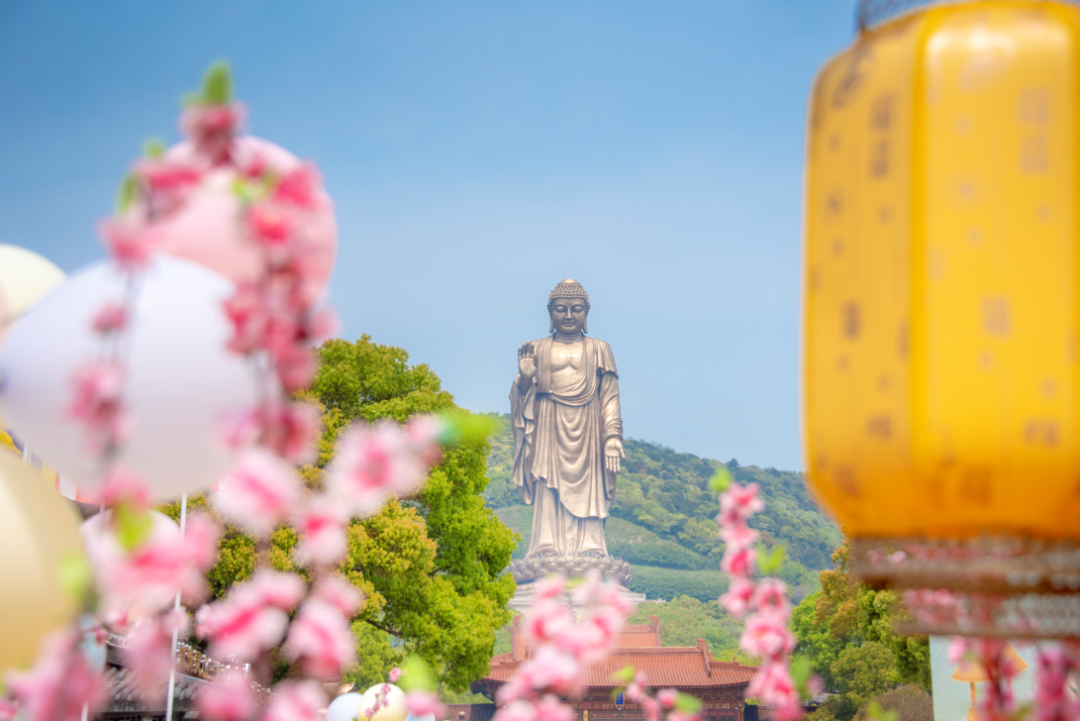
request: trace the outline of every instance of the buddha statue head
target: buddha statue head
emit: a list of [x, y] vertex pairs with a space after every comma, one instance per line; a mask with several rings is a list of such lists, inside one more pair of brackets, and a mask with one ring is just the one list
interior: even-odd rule
[[557, 332], [563, 336], [575, 336], [588, 332], [587, 317], [590, 307], [589, 296], [581, 284], [573, 279], [563, 279], [549, 294], [548, 307], [550, 322], [549, 332]]

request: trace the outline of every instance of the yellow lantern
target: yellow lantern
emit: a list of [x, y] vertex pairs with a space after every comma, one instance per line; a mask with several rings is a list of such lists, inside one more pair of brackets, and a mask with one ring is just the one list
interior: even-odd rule
[[70, 554], [81, 553], [82, 546], [78, 517], [74, 509], [48, 481], [12, 454], [0, 451], [0, 579], [0, 664], [0, 670], [28, 665], [37, 657], [41, 639], [48, 633], [72, 622], [79, 609], [79, 603], [61, 583], [61, 565]]
[[854, 44], [819, 73], [811, 102], [806, 197], [804, 389], [805, 437], [809, 483], [853, 537], [969, 538], [985, 534], [1080, 541], [1080, 151], [1077, 140], [1080, 99], [1080, 5], [1026, 0], [974, 0], [926, 7], [862, 32]]

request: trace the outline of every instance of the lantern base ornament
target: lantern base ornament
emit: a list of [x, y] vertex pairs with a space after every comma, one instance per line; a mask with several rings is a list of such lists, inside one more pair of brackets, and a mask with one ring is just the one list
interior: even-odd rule
[[914, 619], [902, 629], [908, 633], [1009, 638], [1058, 639], [1080, 639], [1080, 541], [985, 536], [967, 539], [885, 538], [858, 538], [852, 540], [852, 571], [861, 581], [873, 586], [904, 590], [904, 602]]

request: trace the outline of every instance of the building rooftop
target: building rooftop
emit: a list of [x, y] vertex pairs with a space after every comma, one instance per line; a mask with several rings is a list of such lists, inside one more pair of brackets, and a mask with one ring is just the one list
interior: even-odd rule
[[[591, 688], [616, 688], [625, 684], [615, 679], [615, 675], [627, 666], [646, 673], [649, 687], [707, 688], [747, 685], [757, 671], [756, 667], [713, 660], [705, 642], [700, 640], [696, 647], [673, 647], [617, 648], [606, 658], [589, 666], [585, 683]], [[493, 657], [489, 673], [482, 681], [498, 684], [506, 682], [516, 671], [523, 660], [515, 660], [513, 652]]]

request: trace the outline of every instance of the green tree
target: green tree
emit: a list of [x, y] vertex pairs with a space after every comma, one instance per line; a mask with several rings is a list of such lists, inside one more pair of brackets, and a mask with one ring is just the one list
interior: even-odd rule
[[737, 650], [741, 625], [713, 600], [706, 602], [684, 595], [665, 603], [647, 601], [641, 604], [635, 613], [628, 620], [629, 624], [649, 624], [652, 616], [657, 616], [660, 626], [662, 646], [696, 646], [698, 638], [706, 641], [714, 658], [726, 659], [737, 659], [741, 663], [753, 664], [757, 661]]
[[813, 718], [848, 720], [877, 694], [903, 684], [915, 683], [930, 691], [930, 668], [928, 638], [924, 636], [908, 636], [897, 632], [897, 625], [910, 618], [898, 592], [874, 589], [859, 583], [851, 573], [850, 548], [846, 539], [831, 554], [836, 568], [823, 570], [819, 575], [822, 590], [803, 599], [792, 615], [791, 628], [798, 641], [795, 653], [809, 658], [828, 689], [839, 693]]
[[818, 602], [821, 596], [820, 592], [806, 596], [793, 611], [790, 624], [790, 628], [798, 640], [794, 655], [807, 657], [811, 661], [814, 672], [820, 676], [826, 689], [832, 691], [837, 691], [837, 681], [833, 678], [831, 668], [845, 646], [845, 642], [833, 634], [827, 625], [818, 623], [816, 619]]
[[[894, 660], [892, 653], [886, 645], [876, 642], [869, 642], [860, 646], [848, 645], [840, 654], [838, 658], [832, 665], [832, 675], [836, 679], [838, 691], [842, 694], [850, 711], [849, 719], [862, 706], [879, 694], [889, 688], [889, 673]], [[839, 713], [837, 718], [844, 718]]]
[[910, 615], [903, 603], [900, 592], [893, 590], [877, 590], [862, 586], [857, 597], [857, 602], [860, 635], [867, 641], [879, 642], [888, 647], [893, 655], [895, 664], [890, 675], [891, 685], [917, 684], [927, 691], [931, 690], [931, 677], [929, 640], [927, 636], [902, 635], [896, 632], [897, 624], [908, 620]]
[[[450, 692], [460, 691], [487, 672], [497, 630], [512, 618], [505, 606], [516, 590], [512, 576], [504, 573], [518, 538], [485, 505], [482, 495], [488, 482], [485, 469], [489, 448], [487, 441], [469, 440], [445, 449], [440, 463], [432, 468], [423, 491], [415, 498], [392, 501], [372, 517], [352, 521], [348, 530], [349, 551], [341, 571], [365, 593], [366, 602], [353, 621], [361, 665], [346, 675], [361, 687], [382, 679], [402, 653], [417, 653], [439, 672], [440, 680]], [[322, 488], [324, 467], [331, 461], [336, 438], [351, 422], [405, 421], [414, 414], [458, 410], [450, 394], [442, 390], [439, 378], [424, 364], [409, 366], [406, 350], [372, 343], [366, 335], [355, 343], [331, 339], [320, 348], [320, 367], [311, 389], [300, 394], [300, 399], [319, 404], [323, 410], [323, 430], [316, 462], [299, 470], [307, 487]], [[252, 575], [259, 552], [267, 564], [282, 570], [295, 570], [290, 552], [298, 540], [294, 530], [284, 525], [275, 532], [271, 543], [263, 550], [236, 529], [228, 526], [221, 542], [218, 564], [207, 574], [215, 598], [224, 595], [231, 585]], [[209, 510], [204, 497], [192, 498], [192, 506]], [[175, 517], [179, 513], [178, 503], [163, 510]], [[277, 667], [275, 676], [287, 674], [288, 667]]]

